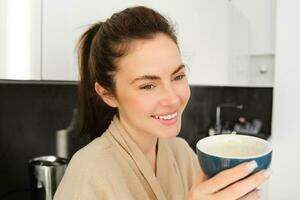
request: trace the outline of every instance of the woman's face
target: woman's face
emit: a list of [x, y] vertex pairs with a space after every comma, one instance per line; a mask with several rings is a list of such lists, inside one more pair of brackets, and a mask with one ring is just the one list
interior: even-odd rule
[[119, 71], [115, 74], [116, 88], [116, 104], [118, 108], [120, 120], [131, 133], [134, 134], [164, 138], [168, 138], [177, 136], [181, 127], [181, 116], [190, 96], [190, 90], [186, 76], [185, 68], [182, 62], [180, 53], [176, 44], [167, 36], [163, 34], [157, 34], [154, 38], [146, 40], [137, 40], [130, 44], [129, 53], [118, 61]]

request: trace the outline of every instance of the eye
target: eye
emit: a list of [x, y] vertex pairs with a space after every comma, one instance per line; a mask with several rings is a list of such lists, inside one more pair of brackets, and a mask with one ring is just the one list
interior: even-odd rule
[[151, 84], [146, 85], [139, 88], [145, 90], [150, 90], [155, 88], [155, 86]]
[[183, 74], [179, 74], [181, 75], [178, 75], [173, 79], [177, 81], [178, 80], [184, 79], [183, 78], [187, 75]]

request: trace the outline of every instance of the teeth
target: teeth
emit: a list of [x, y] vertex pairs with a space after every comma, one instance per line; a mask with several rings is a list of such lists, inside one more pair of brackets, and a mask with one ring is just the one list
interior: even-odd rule
[[160, 116], [154, 115], [154, 118], [159, 119], [165, 120], [169, 120], [175, 118], [177, 115], [177, 111], [176, 113], [168, 115], [158, 115]]

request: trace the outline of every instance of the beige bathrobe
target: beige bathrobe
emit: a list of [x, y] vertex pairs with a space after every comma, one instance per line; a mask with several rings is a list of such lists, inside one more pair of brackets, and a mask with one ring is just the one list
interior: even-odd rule
[[196, 156], [185, 140], [180, 138], [162, 139], [158, 140], [156, 175], [151, 167], [150, 163], [140, 149], [126, 132], [120, 123], [117, 117], [115, 117], [107, 130], [101, 137], [97, 138], [85, 147], [78, 151], [72, 158], [61, 182], [54, 196], [54, 200], [157, 200], [182, 200], [187, 199], [187, 195], [197, 176], [200, 171], [200, 167]]

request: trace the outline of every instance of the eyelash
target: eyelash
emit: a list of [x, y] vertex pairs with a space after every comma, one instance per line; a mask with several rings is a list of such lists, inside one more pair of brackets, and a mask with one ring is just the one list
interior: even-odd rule
[[[185, 74], [181, 74], [177, 76], [173, 79], [177, 81], [179, 80], [181, 80], [186, 76]], [[178, 78], [179, 76], [179, 79]]]
[[[147, 85], [140, 87], [140, 89], [145, 90], [150, 90], [156, 87], [152, 84], [147, 84]], [[172, 80], [178, 81], [182, 80], [186, 75], [184, 74], [182, 74], [177, 76]]]
[[[154, 88], [155, 88], [155, 86], [151, 84], [150, 84], [140, 87], [140, 89], [145, 90], [150, 90]], [[152, 88], [149, 88], [150, 87]]]

